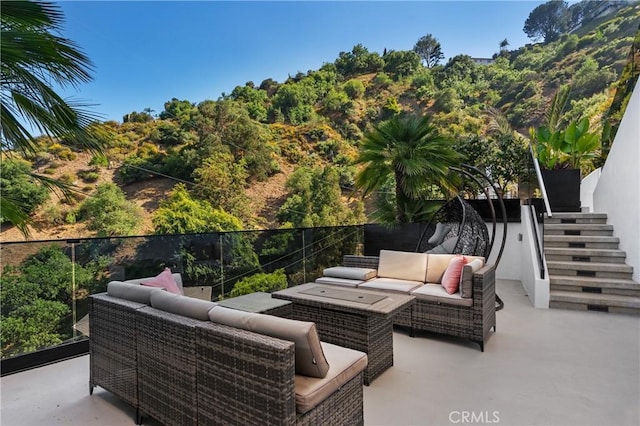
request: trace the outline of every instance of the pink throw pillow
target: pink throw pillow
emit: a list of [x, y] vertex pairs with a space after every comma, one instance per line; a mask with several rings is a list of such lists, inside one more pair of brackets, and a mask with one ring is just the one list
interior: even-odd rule
[[442, 287], [446, 290], [448, 294], [452, 294], [456, 292], [459, 287], [460, 279], [464, 266], [467, 262], [466, 258], [461, 255], [457, 255], [451, 259], [447, 268], [443, 276], [441, 283]]
[[141, 285], [153, 287], [163, 288], [167, 290], [168, 292], [180, 295], [184, 295], [183, 294], [176, 282], [169, 268], [165, 268], [164, 271], [155, 277], [148, 280], [141, 282]]

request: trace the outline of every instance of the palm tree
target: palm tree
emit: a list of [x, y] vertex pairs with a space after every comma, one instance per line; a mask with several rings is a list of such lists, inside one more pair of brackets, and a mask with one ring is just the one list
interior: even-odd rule
[[451, 148], [451, 142], [439, 135], [429, 116], [396, 116], [381, 123], [364, 136], [357, 163], [365, 165], [356, 176], [356, 186], [364, 191], [364, 196], [381, 188], [389, 178], [395, 179], [396, 223], [407, 223], [410, 218], [407, 212], [411, 206], [424, 200], [424, 195], [433, 184], [446, 191], [455, 188], [455, 180], [449, 173], [450, 168], [459, 165], [461, 157]]
[[[2, 1], [0, 51], [1, 63], [0, 67], [1, 91], [0, 97], [1, 147], [3, 155], [28, 155], [36, 153], [37, 147], [30, 127], [41, 133], [57, 139], [62, 143], [72, 142], [75, 146], [99, 153], [103, 142], [99, 129], [92, 125], [97, 117], [84, 110], [85, 104], [66, 101], [52, 89], [52, 82], [63, 88], [74, 87], [91, 80], [91, 62], [72, 41], [56, 35], [62, 30], [63, 15], [58, 6], [45, 1]], [[20, 206], [4, 197], [0, 206], [0, 215], [13, 223], [26, 233], [28, 217], [21, 213]], [[56, 183], [49, 180], [45, 184], [49, 185]]]

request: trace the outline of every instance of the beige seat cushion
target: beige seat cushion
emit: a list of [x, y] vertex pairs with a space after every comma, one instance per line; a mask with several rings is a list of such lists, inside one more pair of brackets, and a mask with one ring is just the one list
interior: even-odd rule
[[425, 276], [427, 269], [427, 263], [428, 255], [424, 253], [405, 252], [385, 250], [381, 250], [380, 253], [378, 269], [378, 278], [392, 278], [400, 280], [424, 282]]
[[424, 284], [422, 281], [416, 281], [402, 280], [390, 278], [375, 278], [359, 285], [358, 288], [391, 291], [408, 294], [408, 293]]
[[296, 409], [298, 413], [302, 414], [307, 412], [319, 404], [366, 368], [368, 361], [366, 354], [358, 351], [327, 343], [322, 343], [322, 348], [331, 366], [325, 378], [316, 378], [300, 375], [295, 375], [295, 393]]
[[468, 299], [462, 298], [459, 292], [448, 294], [441, 284], [428, 283], [423, 286], [409, 293], [418, 299], [446, 304], [461, 306], [467, 306], [471, 307], [473, 303], [473, 299]]
[[376, 277], [377, 270], [368, 268], [352, 267], [337, 266], [337, 267], [326, 268], [323, 272], [323, 276], [327, 277], [331, 277], [365, 281]]
[[316, 283], [343, 286], [356, 288], [360, 284], [364, 283], [366, 281], [361, 280], [349, 279], [333, 277], [320, 277], [315, 280]]
[[277, 317], [264, 314], [252, 313], [217, 306], [209, 311], [210, 321], [249, 331], [294, 342], [295, 346], [295, 370], [297, 374], [319, 378], [324, 378], [329, 370], [329, 364], [323, 352], [315, 323]]

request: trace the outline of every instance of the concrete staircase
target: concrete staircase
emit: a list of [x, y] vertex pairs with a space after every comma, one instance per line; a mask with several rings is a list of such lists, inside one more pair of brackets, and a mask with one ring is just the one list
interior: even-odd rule
[[622, 313], [640, 316], [640, 284], [632, 280], [633, 268], [625, 263], [626, 254], [619, 249], [619, 239], [613, 236], [613, 227], [607, 224], [607, 214], [593, 213], [554, 213], [551, 218], [545, 217], [544, 228], [544, 251], [549, 274], [550, 286], [550, 308], [600, 311], [614, 313]]

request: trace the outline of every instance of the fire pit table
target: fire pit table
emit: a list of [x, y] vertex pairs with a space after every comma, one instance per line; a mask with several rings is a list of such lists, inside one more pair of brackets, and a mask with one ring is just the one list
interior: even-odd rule
[[393, 365], [393, 329], [392, 316], [413, 303], [415, 299], [413, 296], [395, 293], [355, 289], [346, 289], [342, 287], [312, 283], [308, 283], [272, 293], [272, 297], [292, 301], [292, 319], [315, 322], [322, 341], [365, 352], [368, 356], [368, 366], [364, 374], [364, 381], [366, 385]]

